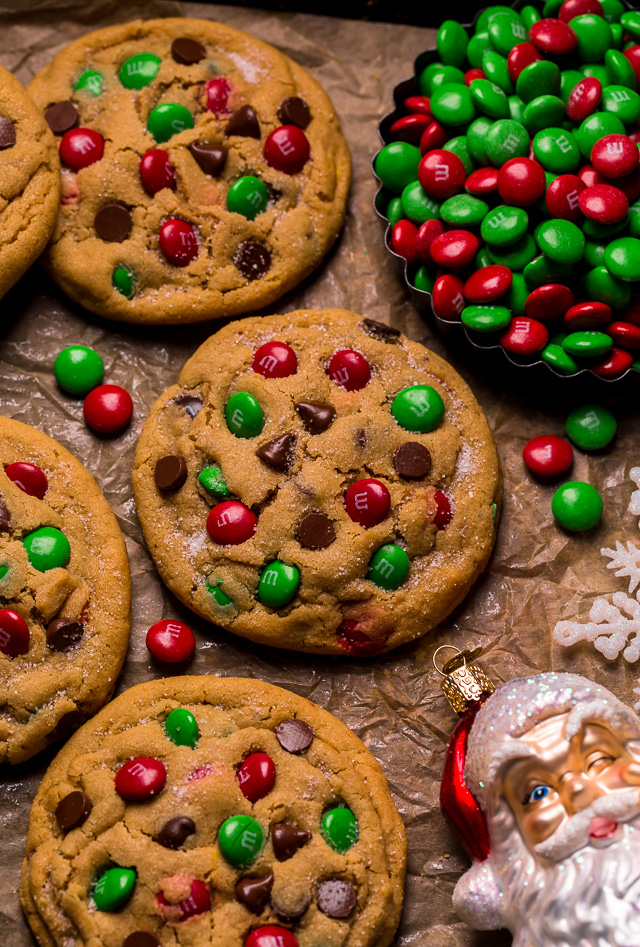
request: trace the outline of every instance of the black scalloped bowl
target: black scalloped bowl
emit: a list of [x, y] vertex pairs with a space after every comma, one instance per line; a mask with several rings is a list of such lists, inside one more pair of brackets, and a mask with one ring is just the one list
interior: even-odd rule
[[[565, 395], [605, 397], [611, 395], [621, 396], [640, 392], [640, 372], [632, 367], [616, 378], [603, 378], [595, 374], [591, 368], [583, 367], [572, 375], [562, 375], [541, 359], [520, 359], [510, 353], [495, 339], [483, 342], [459, 321], [442, 319], [433, 310], [431, 294], [414, 286], [410, 278], [411, 266], [391, 248], [392, 226], [384, 213], [391, 196], [383, 187], [380, 179], [375, 172], [375, 161], [380, 150], [372, 157], [371, 168], [378, 185], [374, 201], [375, 212], [385, 225], [385, 246], [402, 271], [413, 305], [421, 314], [430, 314], [434, 324], [449, 346], [473, 358], [473, 367], [485, 372], [493, 373], [498, 372], [500, 380], [536, 390], [557, 391]], [[399, 118], [405, 115], [404, 100], [411, 95], [419, 94], [417, 78], [425, 67], [438, 58], [437, 49], [428, 49], [419, 54], [414, 62], [414, 75], [398, 83], [393, 90], [394, 109], [383, 117], [378, 124], [378, 132], [383, 146], [395, 140], [390, 131], [392, 125]], [[510, 5], [516, 10], [531, 0], [516, 0]], [[473, 24], [463, 24], [467, 30], [471, 30], [482, 10], [478, 10]], [[627, 0], [622, 0], [629, 9], [635, 9]]]

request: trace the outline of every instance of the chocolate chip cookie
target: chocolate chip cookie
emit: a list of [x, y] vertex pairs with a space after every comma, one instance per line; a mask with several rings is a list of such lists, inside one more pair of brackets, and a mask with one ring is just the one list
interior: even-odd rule
[[0, 245], [0, 297], [4, 295], [43, 251], [53, 231], [59, 205], [60, 191], [60, 167], [55, 140], [40, 111], [19, 82], [10, 72], [0, 66]]
[[91, 475], [66, 449], [40, 431], [20, 422], [0, 417], [0, 763], [24, 761], [53, 741], [67, 736], [109, 699], [127, 651], [130, 623], [130, 575], [123, 538], [113, 514]]
[[103, 947], [150, 947], [211, 944], [231, 947], [385, 947], [390, 944], [400, 918], [406, 857], [405, 831], [380, 768], [361, 741], [340, 721], [311, 702], [272, 685], [245, 679], [191, 676], [143, 683], [126, 691], [77, 732], [50, 765], [32, 805], [20, 897], [32, 929], [41, 945], [99, 944]]
[[228, 325], [202, 345], [185, 366], [178, 380], [155, 403], [141, 433], [134, 462], [133, 490], [146, 542], [163, 580], [186, 605], [205, 618], [254, 641], [305, 652], [367, 654], [388, 650], [430, 631], [461, 601], [487, 562], [495, 538], [501, 486], [497, 453], [483, 413], [466, 384], [445, 361], [389, 326], [343, 310], [323, 310], [248, 319]]
[[73, 299], [92, 311], [114, 319], [144, 323], [183, 323], [241, 314], [270, 304], [301, 281], [319, 264], [341, 229], [350, 179], [350, 157], [333, 105], [316, 81], [290, 58], [255, 38], [216, 22], [188, 18], [167, 18], [114, 26], [85, 35], [63, 50], [33, 81], [29, 89], [58, 137], [64, 190], [56, 227], [45, 261], [55, 280]]

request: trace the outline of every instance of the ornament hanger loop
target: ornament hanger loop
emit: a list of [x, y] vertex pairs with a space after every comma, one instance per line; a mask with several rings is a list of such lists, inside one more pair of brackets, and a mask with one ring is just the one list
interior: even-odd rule
[[[443, 650], [452, 650], [458, 655], [462, 655], [462, 666], [466, 665], [466, 654], [454, 646], [448, 645], [441, 645], [435, 651], [432, 659], [435, 670], [443, 677], [447, 677], [447, 673], [437, 666], [436, 659], [437, 655]], [[449, 662], [445, 662], [442, 668], [446, 667]]]

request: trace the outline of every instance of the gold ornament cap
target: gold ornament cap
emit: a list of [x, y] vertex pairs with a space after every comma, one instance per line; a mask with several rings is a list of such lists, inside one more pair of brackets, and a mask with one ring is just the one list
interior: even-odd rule
[[[495, 691], [495, 686], [479, 665], [467, 662], [473, 657], [472, 651], [461, 651], [453, 646], [441, 645], [435, 652], [433, 656], [433, 663], [436, 670], [443, 678], [441, 688], [453, 710], [461, 716], [470, 705], [491, 694]], [[457, 653], [439, 669], [435, 657], [443, 650], [452, 650]]]

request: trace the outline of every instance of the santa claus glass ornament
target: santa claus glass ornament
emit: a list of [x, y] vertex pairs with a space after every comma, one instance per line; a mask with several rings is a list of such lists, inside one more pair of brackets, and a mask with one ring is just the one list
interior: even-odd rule
[[480, 667], [467, 663], [468, 653], [460, 652], [443, 667], [443, 689], [461, 718], [448, 746], [441, 791], [441, 804], [445, 817], [473, 860], [472, 866], [457, 882], [453, 902], [459, 916], [474, 929], [483, 930], [509, 929], [514, 936], [514, 947], [635, 947], [640, 944], [640, 718], [609, 691], [576, 674], [544, 673], [506, 683], [495, 689]]

